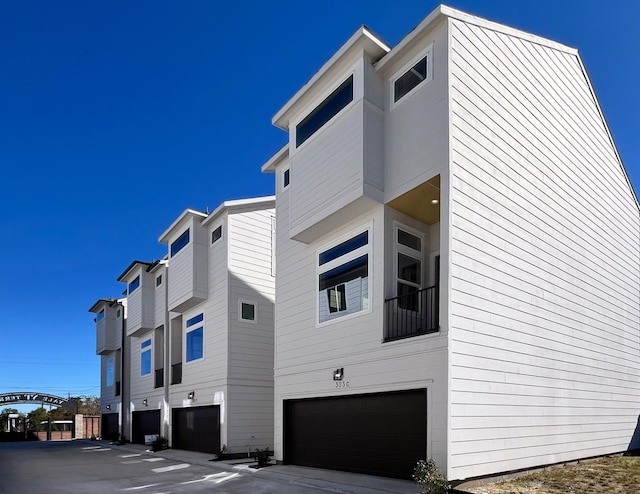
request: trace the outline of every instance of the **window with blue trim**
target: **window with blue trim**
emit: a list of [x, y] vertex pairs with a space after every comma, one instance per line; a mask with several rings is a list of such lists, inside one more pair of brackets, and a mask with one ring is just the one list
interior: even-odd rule
[[189, 243], [190, 239], [190, 231], [188, 228], [184, 233], [179, 236], [171, 245], [170, 249], [170, 253], [172, 257], [185, 247]]
[[350, 314], [361, 312], [369, 309], [369, 260], [370, 254], [369, 231], [367, 230], [335, 246], [323, 251], [318, 254], [318, 323], [329, 321]]
[[151, 356], [152, 347], [151, 349], [152, 343], [151, 339], [147, 339], [141, 343], [141, 349], [140, 364], [141, 376], [151, 375], [152, 355]]
[[136, 290], [140, 285], [140, 276], [137, 276], [128, 286], [128, 294], [130, 294]]
[[204, 348], [203, 344], [204, 342], [203, 326], [199, 324], [203, 322], [204, 317], [203, 312], [191, 318], [186, 321], [186, 354], [185, 356], [186, 362], [197, 360], [203, 358]]

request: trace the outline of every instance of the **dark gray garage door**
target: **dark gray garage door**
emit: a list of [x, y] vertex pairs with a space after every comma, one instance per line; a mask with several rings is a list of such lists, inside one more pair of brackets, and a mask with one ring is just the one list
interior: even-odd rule
[[118, 413], [111, 413], [107, 414], [102, 414], [101, 427], [102, 431], [101, 434], [104, 439], [115, 440], [119, 439], [119, 432]]
[[176, 449], [214, 453], [218, 451], [220, 447], [220, 407], [217, 405], [214, 406], [185, 408], [173, 408], [172, 437], [172, 447]]
[[144, 444], [144, 435], [160, 434], [160, 410], [148, 410], [146, 411], [133, 412], [132, 417], [132, 442], [138, 444]]
[[409, 479], [417, 461], [426, 457], [427, 431], [427, 410], [426, 389], [390, 393], [357, 395], [316, 399], [290, 400], [284, 402], [284, 459], [285, 463]]

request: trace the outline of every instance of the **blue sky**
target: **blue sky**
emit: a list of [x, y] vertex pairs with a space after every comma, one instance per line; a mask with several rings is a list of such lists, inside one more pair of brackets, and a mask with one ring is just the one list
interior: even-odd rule
[[[260, 166], [286, 142], [286, 134], [271, 125], [271, 117], [363, 23], [393, 47], [438, 4], [431, 1], [257, 1], [220, 3], [212, 1], [3, 1], [0, 19], [0, 258], [0, 299], [3, 303], [0, 331], [0, 393], [23, 390], [76, 395], [99, 395], [99, 360], [95, 353], [95, 328], [88, 308], [99, 298], [120, 296], [125, 286], [115, 280], [133, 259], [150, 260], [161, 258], [166, 250], [156, 239], [185, 208], [213, 209], [224, 200], [273, 194], [273, 176], [260, 173]], [[451, 0], [447, 5], [578, 48], [633, 184], [640, 188], [640, 96], [640, 38], [637, 25], [640, 1], [546, 0]]]

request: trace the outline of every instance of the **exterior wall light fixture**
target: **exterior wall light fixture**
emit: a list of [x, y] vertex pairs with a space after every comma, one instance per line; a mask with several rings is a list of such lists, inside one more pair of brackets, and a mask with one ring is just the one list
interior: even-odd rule
[[338, 368], [340, 369], [336, 369], [333, 373], [333, 380], [336, 381], [340, 381], [343, 379], [344, 375], [344, 369], [342, 368]]
[[142, 402], [145, 407], [149, 406], [148, 405], [148, 401], [145, 397]]
[[111, 405], [109, 404], [107, 404], [105, 408], [108, 410], [111, 410]]
[[194, 400], [195, 398], [195, 391], [192, 391], [188, 393], [188, 399], [190, 400]]

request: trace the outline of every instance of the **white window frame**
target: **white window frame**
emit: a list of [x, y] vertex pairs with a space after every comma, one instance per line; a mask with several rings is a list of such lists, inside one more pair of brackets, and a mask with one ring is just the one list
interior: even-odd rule
[[398, 272], [398, 255], [399, 253], [416, 258], [416, 251], [409, 247], [403, 245], [398, 242], [398, 231], [402, 230], [421, 239], [421, 247], [419, 259], [421, 263], [420, 280], [420, 289], [428, 287], [428, 268], [427, 263], [431, 260], [427, 257], [428, 252], [425, 245], [426, 237], [425, 233], [400, 222], [394, 220], [393, 225], [393, 251], [394, 255], [393, 260], [393, 278], [394, 282], [393, 291], [394, 296], [398, 296], [397, 292]]
[[[187, 366], [204, 360], [205, 356], [205, 351], [206, 335], [205, 326], [206, 316], [204, 310], [195, 312], [188, 317], [184, 317], [183, 321], [183, 351], [182, 349], [183, 357], [183, 366]], [[187, 360], [187, 348], [188, 344], [187, 335], [192, 332], [197, 330], [202, 328], [202, 356], [198, 358], [190, 360]], [[195, 323], [191, 326], [187, 327], [187, 322], [191, 319], [200, 315], [201, 313], [203, 317], [202, 321]]]
[[[329, 123], [337, 121], [346, 111], [353, 106], [358, 98], [357, 85], [359, 75], [354, 67], [345, 73], [317, 98], [307, 106], [307, 110], [297, 118], [290, 125], [290, 150], [295, 153], [304, 148], [307, 143], [318, 133], [322, 132], [327, 128]], [[297, 128], [300, 123], [316, 109], [337, 89], [351, 76], [353, 76], [353, 97], [351, 101], [323, 125], [312, 135], [301, 144], [296, 147], [297, 137]]]
[[[390, 104], [389, 108], [392, 110], [410, 98], [417, 90], [430, 82], [433, 78], [433, 51], [434, 43], [432, 42], [427, 48], [414, 57], [391, 77], [389, 85], [389, 98]], [[426, 58], [426, 76], [424, 80], [419, 83], [403, 96], [396, 102], [394, 101], [395, 83], [423, 58]]]
[[[140, 363], [140, 378], [147, 378], [153, 374], [153, 339], [151, 335], [139, 338], [140, 344], [140, 357], [139, 361]], [[150, 368], [149, 373], [143, 374], [142, 367], [142, 355], [149, 350], [150, 353]], [[147, 342], [148, 340], [150, 343], [147, 347], [142, 347], [143, 344]]]
[[[316, 250], [315, 257], [316, 268], [314, 290], [316, 309], [316, 327], [322, 327], [345, 321], [371, 313], [372, 309], [372, 298], [373, 288], [372, 277], [373, 255], [373, 221], [356, 229], [353, 229], [330, 242], [325, 244]], [[348, 262], [363, 256], [367, 254], [367, 290], [368, 296], [366, 306], [359, 311], [347, 314], [337, 316], [331, 319], [324, 321], [320, 321], [320, 305], [319, 301], [320, 293], [319, 289], [320, 275], [335, 268], [343, 265]], [[319, 261], [320, 254], [332, 248], [365, 232], [368, 232], [368, 241], [367, 245], [360, 247], [326, 263], [320, 266]]]
[[[238, 321], [251, 324], [258, 324], [258, 305], [257, 301], [245, 299], [238, 299]], [[242, 318], [242, 304], [252, 305], [254, 308], [254, 320]]]

